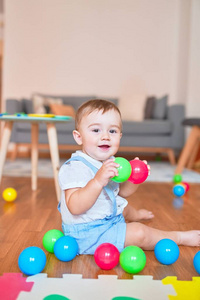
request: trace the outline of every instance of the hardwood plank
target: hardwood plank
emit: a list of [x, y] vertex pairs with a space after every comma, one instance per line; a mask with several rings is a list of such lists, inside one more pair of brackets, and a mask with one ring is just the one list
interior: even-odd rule
[[[0, 275], [6, 272], [20, 272], [17, 261], [22, 250], [30, 246], [37, 246], [43, 249], [42, 238], [47, 231], [54, 228], [61, 230], [61, 218], [57, 208], [57, 202], [54, 184], [54, 180], [50, 179], [38, 178], [38, 191], [31, 191], [31, 178], [3, 177], [0, 189], [0, 195], [6, 187], [13, 187], [17, 190], [18, 194], [16, 201], [12, 203], [8, 203], [3, 200], [1, 195], [0, 207]], [[154, 219], [144, 222], [149, 226], [165, 230], [181, 230], [200, 229], [199, 217], [200, 213], [200, 193], [199, 184], [191, 184], [189, 192], [184, 197], [184, 203], [182, 207], [178, 208], [174, 207], [174, 196], [172, 192], [173, 183], [152, 183], [148, 182], [142, 184], [137, 192], [128, 199], [129, 203], [138, 209], [142, 207], [153, 211], [155, 215]], [[83, 255], [77, 256], [72, 262], [60, 262], [54, 255], [46, 252], [47, 258], [47, 263], [43, 272], [47, 273], [49, 277], [62, 277], [62, 273], [82, 274], [84, 278], [97, 278], [99, 274], [117, 275], [122, 279], [130, 279], [133, 275], [125, 273], [119, 265], [112, 270], [108, 271], [101, 270], [95, 263], [92, 255]], [[147, 262], [144, 269], [139, 275], [151, 275], [156, 279], [162, 279], [167, 276], [176, 276], [180, 280], [192, 280], [192, 277], [198, 276], [193, 266], [193, 258], [196, 252], [200, 250], [200, 247], [185, 247], [181, 246], [179, 259], [172, 266], [165, 266], [160, 264], [156, 259], [153, 251], [145, 251]]]

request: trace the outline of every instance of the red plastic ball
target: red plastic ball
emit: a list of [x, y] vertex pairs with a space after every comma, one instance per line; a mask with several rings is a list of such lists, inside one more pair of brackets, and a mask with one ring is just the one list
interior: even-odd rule
[[135, 184], [139, 184], [143, 182], [147, 179], [148, 175], [148, 168], [146, 164], [143, 161], [136, 159], [132, 160], [130, 162], [132, 170], [131, 174], [128, 180], [129, 181]]
[[109, 270], [115, 267], [119, 262], [119, 258], [120, 254], [119, 251], [113, 244], [109, 243], [104, 243], [100, 245], [99, 245], [95, 251], [94, 255], [94, 259], [96, 263], [101, 269], [105, 270]]

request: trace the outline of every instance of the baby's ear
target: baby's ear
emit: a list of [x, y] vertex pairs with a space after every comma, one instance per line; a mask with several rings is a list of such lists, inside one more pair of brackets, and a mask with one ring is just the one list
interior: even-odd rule
[[78, 130], [73, 130], [73, 135], [74, 139], [78, 145], [82, 145], [82, 138], [80, 132], [76, 131]]

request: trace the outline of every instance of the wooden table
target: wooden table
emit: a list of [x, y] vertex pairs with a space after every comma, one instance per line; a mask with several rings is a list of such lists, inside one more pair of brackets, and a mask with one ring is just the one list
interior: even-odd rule
[[1, 146], [0, 157], [0, 183], [1, 181], [3, 168], [5, 161], [12, 130], [14, 122], [24, 122], [31, 123], [31, 135], [32, 145], [31, 149], [32, 179], [32, 191], [37, 190], [37, 177], [38, 155], [38, 143], [39, 127], [39, 123], [46, 123], [51, 158], [54, 176], [55, 185], [57, 198], [58, 202], [60, 199], [60, 190], [58, 182], [58, 173], [60, 165], [58, 146], [57, 136], [57, 132], [55, 124], [58, 123], [68, 122], [72, 118], [67, 116], [43, 117], [33, 117], [18, 115], [20, 116], [12, 115], [4, 115], [0, 117], [0, 121], [4, 121], [5, 123], [2, 134]]

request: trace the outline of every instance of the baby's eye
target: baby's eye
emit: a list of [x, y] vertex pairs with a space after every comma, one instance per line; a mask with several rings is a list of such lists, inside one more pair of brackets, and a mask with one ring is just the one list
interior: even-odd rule
[[96, 128], [91, 130], [94, 131], [92, 132], [98, 133], [100, 130]]
[[117, 130], [113, 129], [111, 129], [110, 132], [111, 134], [116, 133], [117, 133]]

